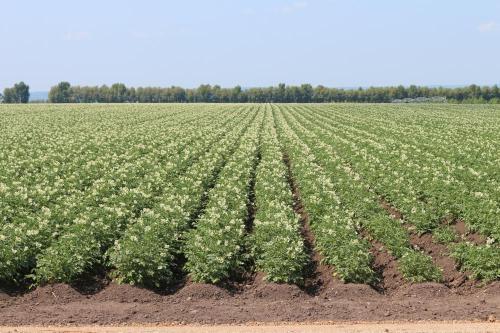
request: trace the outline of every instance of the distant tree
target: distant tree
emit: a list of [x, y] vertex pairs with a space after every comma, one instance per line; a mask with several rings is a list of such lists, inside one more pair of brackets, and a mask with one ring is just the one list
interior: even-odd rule
[[4, 101], [2, 102], [7, 103], [15, 103], [16, 97], [15, 99], [15, 94], [13, 88], [5, 88], [3, 92], [3, 96]]
[[293, 86], [287, 86], [286, 89], [286, 102], [291, 102], [295, 103], [299, 102], [301, 94], [301, 90], [299, 87]]
[[394, 99], [402, 99], [408, 97], [408, 89], [401, 85], [400, 85], [394, 90], [394, 94], [392, 94], [391, 98]]
[[111, 100], [110, 88], [106, 85], [101, 85], [103, 86], [99, 87], [99, 102], [104, 102], [104, 103], [112, 101]]
[[5, 88], [3, 92], [3, 103], [15, 103], [15, 99], [14, 92], [12, 88]]
[[231, 102], [241, 102], [242, 100], [241, 101], [242, 90], [241, 86], [238, 85], [233, 88], [232, 88], [230, 96], [231, 100]]
[[224, 96], [222, 92], [221, 86], [217, 85], [214, 85], [211, 90], [212, 100], [212, 101], [217, 102], [223, 102]]
[[172, 89], [175, 103], [176, 102], [186, 102], [186, 98], [187, 98], [185, 89], [184, 89], [180, 87], [172, 87]]
[[6, 88], [4, 89], [3, 98], [3, 102], [6, 103], [28, 103], [30, 94], [29, 91], [29, 86], [25, 84], [25, 83], [21, 81], [21, 82], [17, 83], [11, 88]]
[[308, 103], [312, 101], [313, 91], [313, 87], [309, 84], [302, 84], [300, 88], [300, 99], [299, 97], [300, 102], [303, 102]]
[[25, 84], [25, 83], [21, 81], [21, 82], [14, 85], [14, 90], [17, 98], [17, 102], [20, 103], [28, 103], [30, 95], [29, 90], [29, 86]]
[[[229, 88], [223, 88], [218, 85], [205, 84], [193, 89], [188, 89], [174, 86], [168, 87], [127, 87], [123, 84], [116, 83], [111, 86], [72, 86], [67, 82], [62, 82], [51, 88], [49, 98], [50, 102], [62, 103], [66, 102], [89, 103], [98, 102], [105, 103], [138, 102], [142, 103], [207, 102], [213, 103], [238, 102], [284, 103], [297, 102], [307, 103], [312, 102], [370, 102], [374, 103], [398, 101], [422, 101], [433, 102], [441, 100], [460, 103], [478, 103], [497, 102], [500, 98], [500, 90], [498, 86], [484, 87], [473, 85], [467, 87], [455, 88], [412, 86], [375, 87], [352, 89], [330, 88], [321, 85], [313, 87], [309, 84], [303, 84], [299, 86], [288, 86], [281, 82], [278, 86], [266, 87], [255, 87], [242, 90], [240, 86]], [[12, 88], [4, 89], [4, 103], [20, 103], [20, 95], [19, 84]]]
[[213, 97], [212, 90], [212, 88], [210, 84], [201, 84], [197, 89], [197, 96], [196, 101], [199, 102], [211, 102]]
[[[49, 92], [49, 102], [52, 103], [67, 103], [71, 102], [71, 98], [72, 96], [71, 91], [71, 87], [70, 83], [64, 81], [62, 82], [61, 82], [57, 85], [51, 88]], [[78, 98], [77, 101], [81, 101]]]
[[274, 96], [275, 102], [285, 102], [286, 94], [286, 87], [285, 83], [279, 83], [273, 94]]
[[28, 103], [29, 101], [30, 94], [29, 90], [29, 86], [25, 84], [25, 83], [21, 81], [21, 82], [14, 85], [14, 90], [17, 97], [18, 103]]
[[127, 102], [128, 102], [128, 93], [127, 89], [125, 85], [121, 83], [116, 83], [111, 86], [109, 90], [110, 98], [110, 102], [116, 103]]
[[313, 101], [316, 102], [322, 102], [329, 101], [329, 89], [321, 85], [320, 85], [315, 88], [314, 87], [313, 96]]
[[499, 103], [495, 101], [500, 98], [500, 90], [498, 86], [496, 85], [494, 85], [491, 89], [490, 96], [490, 100], [495, 100], [494, 104], [495, 103]]
[[136, 100], [136, 91], [134, 87], [132, 87], [128, 89], [128, 102], [135, 102]]

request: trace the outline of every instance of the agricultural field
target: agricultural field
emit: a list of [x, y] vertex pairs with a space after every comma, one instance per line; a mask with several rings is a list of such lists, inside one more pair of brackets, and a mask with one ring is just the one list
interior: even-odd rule
[[59, 105], [0, 105], [0, 324], [44, 324], [138, 322], [220, 323], [342, 320], [491, 319], [500, 318], [500, 108], [492, 105], [396, 104], [102, 104]]

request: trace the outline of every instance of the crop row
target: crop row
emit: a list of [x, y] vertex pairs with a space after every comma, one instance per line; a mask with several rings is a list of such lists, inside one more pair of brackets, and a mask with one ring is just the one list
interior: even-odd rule
[[[431, 258], [410, 242], [417, 233], [431, 233], [434, 239], [448, 246], [449, 253], [469, 276], [489, 281], [500, 278], [500, 225], [499, 134], [496, 114], [480, 108], [474, 118], [463, 107], [443, 106], [301, 105], [208, 105], [109, 105], [27, 106], [22, 110], [0, 109], [0, 143], [5, 149], [0, 150], [0, 282], [72, 283], [104, 271], [118, 282], [163, 288], [186, 274], [195, 282], [219, 283], [245, 271], [259, 271], [268, 281], [301, 284], [310, 259], [304, 236], [308, 238], [335, 276], [346, 282], [375, 283], [380, 276], [373, 259], [381, 250], [391, 254], [402, 276], [410, 282], [441, 281], [441, 271]], [[455, 229], [453, 224], [462, 219], [470, 232], [475, 232], [481, 241], [468, 242]], [[294, 211], [301, 206], [301, 217]], [[402, 213], [397, 219], [393, 211]]]
[[196, 221], [193, 229], [188, 232], [184, 249], [187, 260], [185, 267], [193, 281], [217, 283], [227, 278], [242, 268], [245, 262], [246, 221], [248, 214], [248, 204], [251, 181], [251, 176], [256, 164], [260, 134], [263, 117], [263, 113], [259, 112], [257, 116], [241, 139], [239, 146], [233, 155], [228, 159], [227, 163], [221, 171], [219, 180], [209, 194], [207, 206], [200, 218]]
[[[70, 282], [86, 273], [91, 272], [96, 265], [104, 263], [104, 254], [117, 238], [119, 239], [124, 229], [129, 225], [135, 223], [135, 219], [153, 206], [160, 198], [164, 190], [173, 179], [182, 175], [191, 164], [196, 163], [205, 151], [225, 133], [224, 126], [217, 126], [217, 121], [210, 120], [205, 132], [192, 131], [179, 133], [179, 137], [164, 148], [168, 157], [163, 164], [153, 160], [146, 164], [137, 187], [131, 189], [127, 187], [121, 189], [116, 195], [106, 198], [104, 204], [98, 206], [79, 217], [76, 223], [69, 225], [63, 232], [62, 236], [41, 253], [37, 259], [36, 276], [37, 282], [52, 282], [57, 281]], [[215, 126], [216, 131], [209, 127]]]
[[332, 181], [343, 205], [360, 227], [367, 231], [369, 237], [380, 243], [393, 255], [398, 259], [398, 268], [406, 279], [413, 282], [440, 280], [441, 276], [438, 268], [434, 266], [430, 257], [413, 249], [410, 243], [408, 233], [400, 223], [392, 219], [386, 211], [380, 206], [378, 198], [363, 181], [338, 154], [328, 143], [328, 139], [324, 139], [313, 131], [306, 130], [301, 124], [307, 123], [306, 119], [301, 119], [300, 123], [293, 118], [298, 113], [288, 113], [286, 118], [300, 137], [304, 139], [306, 144], [310, 144], [317, 159], [332, 176]]
[[250, 121], [256, 116], [254, 111], [252, 117], [235, 125], [233, 129], [222, 139], [214, 144], [197, 163], [190, 166], [186, 173], [168, 184], [158, 203], [143, 213], [134, 224], [129, 225], [121, 238], [115, 242], [114, 246], [109, 250], [110, 266], [114, 268], [113, 274], [118, 282], [153, 286], [158, 287], [172, 282], [176, 264], [182, 255], [182, 250], [187, 233], [204, 204], [203, 199], [216, 181], [220, 171], [237, 146], [241, 136], [249, 125]]
[[[156, 192], [161, 191], [165, 175], [175, 171], [171, 156], [183, 151], [184, 146], [194, 142], [203, 143], [206, 138], [205, 134], [213, 132], [212, 127], [217, 121], [222, 122], [224, 114], [212, 119], [202, 126], [200, 122], [178, 126], [166, 137], [161, 135], [162, 127], [147, 126], [152, 133], [148, 145], [135, 143], [136, 149], [132, 149], [127, 152], [127, 163], [114, 164], [113, 169], [94, 181], [85, 191], [80, 191], [40, 210], [36, 210], [31, 214], [2, 224], [0, 234], [0, 256], [1, 278], [5, 280], [16, 280], [29, 273], [37, 261], [37, 257], [59, 238], [59, 234], [68, 235], [76, 229], [92, 230], [95, 224], [106, 219], [111, 222], [103, 227], [108, 231], [112, 225], [116, 226], [127, 221], [130, 217], [149, 205]], [[72, 266], [75, 259], [75, 268], [79, 267], [77, 261], [80, 257], [80, 247], [62, 249], [62, 251], [75, 254], [65, 265]], [[179, 161], [190, 158], [190, 151], [186, 150], [178, 155]], [[78, 271], [71, 268], [67, 274], [74, 274]], [[112, 151], [106, 155], [113, 155]]]
[[[429, 200], [425, 202], [420, 201], [416, 195], [418, 189], [427, 191], [438, 186], [416, 181], [406, 180], [408, 174], [403, 167], [395, 168], [387, 162], [391, 159], [384, 155], [372, 157], [372, 153], [381, 145], [366, 151], [367, 141], [362, 145], [356, 145], [356, 140], [360, 140], [361, 135], [345, 137], [339, 136], [344, 132], [335, 126], [334, 122], [324, 119], [320, 122], [307, 115], [300, 119], [302, 123], [311, 123], [314, 133], [322, 133], [321, 136], [342, 156], [348, 157], [349, 165], [355, 168], [368, 187], [375, 190], [374, 192], [386, 198], [400, 210], [399, 202], [414, 203], [411, 211], [402, 210], [406, 220], [417, 227], [424, 225], [432, 225], [437, 218], [432, 215], [437, 209], [432, 209], [432, 203], [444, 209], [449, 209], [453, 205], [448, 201], [435, 201]], [[474, 276], [488, 280], [498, 277], [500, 264], [499, 259], [491, 261], [477, 259], [477, 246], [467, 245], [462, 245], [458, 247], [452, 246], [452, 253], [457, 259], [459, 264], [465, 269], [472, 272]], [[498, 247], [494, 245], [481, 246], [481, 253], [485, 254], [482, 258], [498, 258]], [[446, 194], [460, 201], [460, 195], [464, 196], [464, 192], [450, 192]], [[497, 217], [493, 215], [488, 223], [493, 226], [493, 233], [498, 224], [493, 221]], [[394, 200], [394, 196], [387, 195], [387, 191], [392, 190], [401, 200]], [[302, 116], [307, 112], [295, 112], [294, 116]], [[421, 204], [419, 209], [414, 206], [416, 202]], [[385, 154], [390, 155], [391, 150], [387, 150]], [[417, 173], [413, 173], [414, 177], [418, 179]], [[391, 175], [399, 177], [396, 181]], [[311, 127], [308, 127], [305, 131], [310, 131]], [[385, 167], [379, 167], [382, 163]], [[441, 193], [446, 192], [441, 189]]]
[[256, 170], [255, 193], [255, 199], [256, 211], [251, 240], [252, 252], [257, 270], [265, 273], [267, 280], [275, 282], [301, 283], [303, 279], [304, 269], [308, 261], [301, 232], [299, 217], [293, 210], [293, 197], [288, 179], [288, 170], [283, 161], [283, 155], [274, 124], [270, 108], [266, 106], [263, 130], [261, 135], [260, 160]]
[[[455, 218], [462, 218], [470, 228], [491, 237], [493, 243], [500, 235], [500, 224], [498, 218], [500, 211], [499, 199], [500, 187], [488, 174], [477, 171], [478, 167], [467, 167], [421, 149], [421, 143], [402, 143], [396, 134], [386, 135], [378, 129], [373, 133], [355, 128], [352, 121], [345, 125], [328, 117], [315, 113], [316, 117], [315, 121], [321, 119], [323, 127], [329, 131], [335, 130], [335, 133], [350, 143], [352, 151], [357, 150], [361, 147], [371, 148], [364, 160], [370, 161], [370, 167], [383, 171], [396, 177], [396, 182], [392, 182], [386, 177], [377, 182], [376, 190], [398, 205], [406, 215], [412, 217], [420, 231], [428, 231], [436, 226], [440, 220], [450, 215]], [[396, 189], [394, 184], [403, 182], [408, 183], [412, 186]], [[410, 196], [416, 198], [415, 202], [410, 203], [406, 202]], [[451, 147], [448, 143], [447, 148], [453, 151], [461, 149]], [[377, 173], [371, 172], [372, 180]]]
[[[55, 117], [51, 113], [45, 119], [25, 124], [21, 121], [11, 127], [17, 131], [4, 133], [1, 139], [3, 148], [0, 152], [0, 185], [0, 212], [3, 222], [9, 222], [58, 202], [64, 197], [77, 194], [87, 188], [97, 179], [102, 177], [115, 166], [127, 162], [136, 157], [136, 152], [141, 149], [137, 144], [141, 140], [154, 139], [149, 136], [161, 129], [167, 129], [180, 124], [178, 123], [199, 121], [200, 115], [196, 112], [187, 112], [181, 116], [169, 117], [153, 117], [149, 114], [150, 119], [144, 120], [128, 117], [115, 121], [96, 123], [100, 118], [82, 121], [71, 124], [66, 123], [66, 118]], [[85, 113], [85, 117], [93, 117]], [[125, 132], [119, 129], [126, 128]]]
[[369, 251], [370, 247], [369, 243], [361, 238], [358, 232], [359, 228], [350, 211], [346, 210], [337, 193], [334, 185], [328, 173], [320, 164], [308, 145], [303, 142], [290, 127], [280, 111], [273, 110], [274, 118], [279, 132], [280, 140], [283, 144], [291, 164], [291, 169], [309, 217], [311, 227], [316, 237], [315, 246], [323, 256], [325, 263], [334, 267], [336, 276], [347, 282], [370, 282], [374, 280], [375, 274], [371, 266], [373, 259]]

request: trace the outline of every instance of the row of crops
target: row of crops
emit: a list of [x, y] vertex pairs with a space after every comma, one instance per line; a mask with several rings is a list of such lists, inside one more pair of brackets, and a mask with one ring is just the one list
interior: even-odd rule
[[[103, 271], [116, 282], [164, 288], [184, 275], [197, 282], [220, 283], [248, 271], [260, 272], [271, 282], [303, 284], [311, 259], [304, 237], [304, 227], [310, 228], [314, 238], [314, 247], [334, 276], [346, 282], [375, 284], [382, 278], [374, 265], [374, 247], [392, 255], [402, 276], [408, 282], [443, 281], [442, 271], [435, 259], [413, 244], [411, 235], [429, 233], [434, 241], [446, 245], [447, 253], [470, 278], [489, 281], [500, 278], [500, 110], [493, 106], [405, 105], [301, 105], [247, 104], [205, 105], [53, 105], [3, 106], [0, 110], [0, 284], [41, 284], [59, 282], [74, 283], [91, 278]], [[304, 208], [298, 212], [293, 191]], [[456, 229], [458, 222], [466, 224], [466, 232]]]

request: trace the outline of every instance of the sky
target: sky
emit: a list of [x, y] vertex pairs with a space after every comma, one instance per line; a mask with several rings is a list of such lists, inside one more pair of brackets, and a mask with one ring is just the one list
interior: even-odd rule
[[343, 87], [403, 85], [462, 85], [473, 84], [488, 85], [500, 83], [500, 0], [337, 0], [185, 0], [179, 1], [139, 0], [30, 0], [18, 1], [0, 0], [0, 90], [22, 80], [29, 84], [32, 91], [44, 91], [61, 81], [68, 81], [73, 85], [99, 85], [120, 82], [130, 86], [172, 86], [195, 87], [201, 84], [218, 84], [224, 87], [239, 85], [246, 87], [307, 83], [332, 87]]

